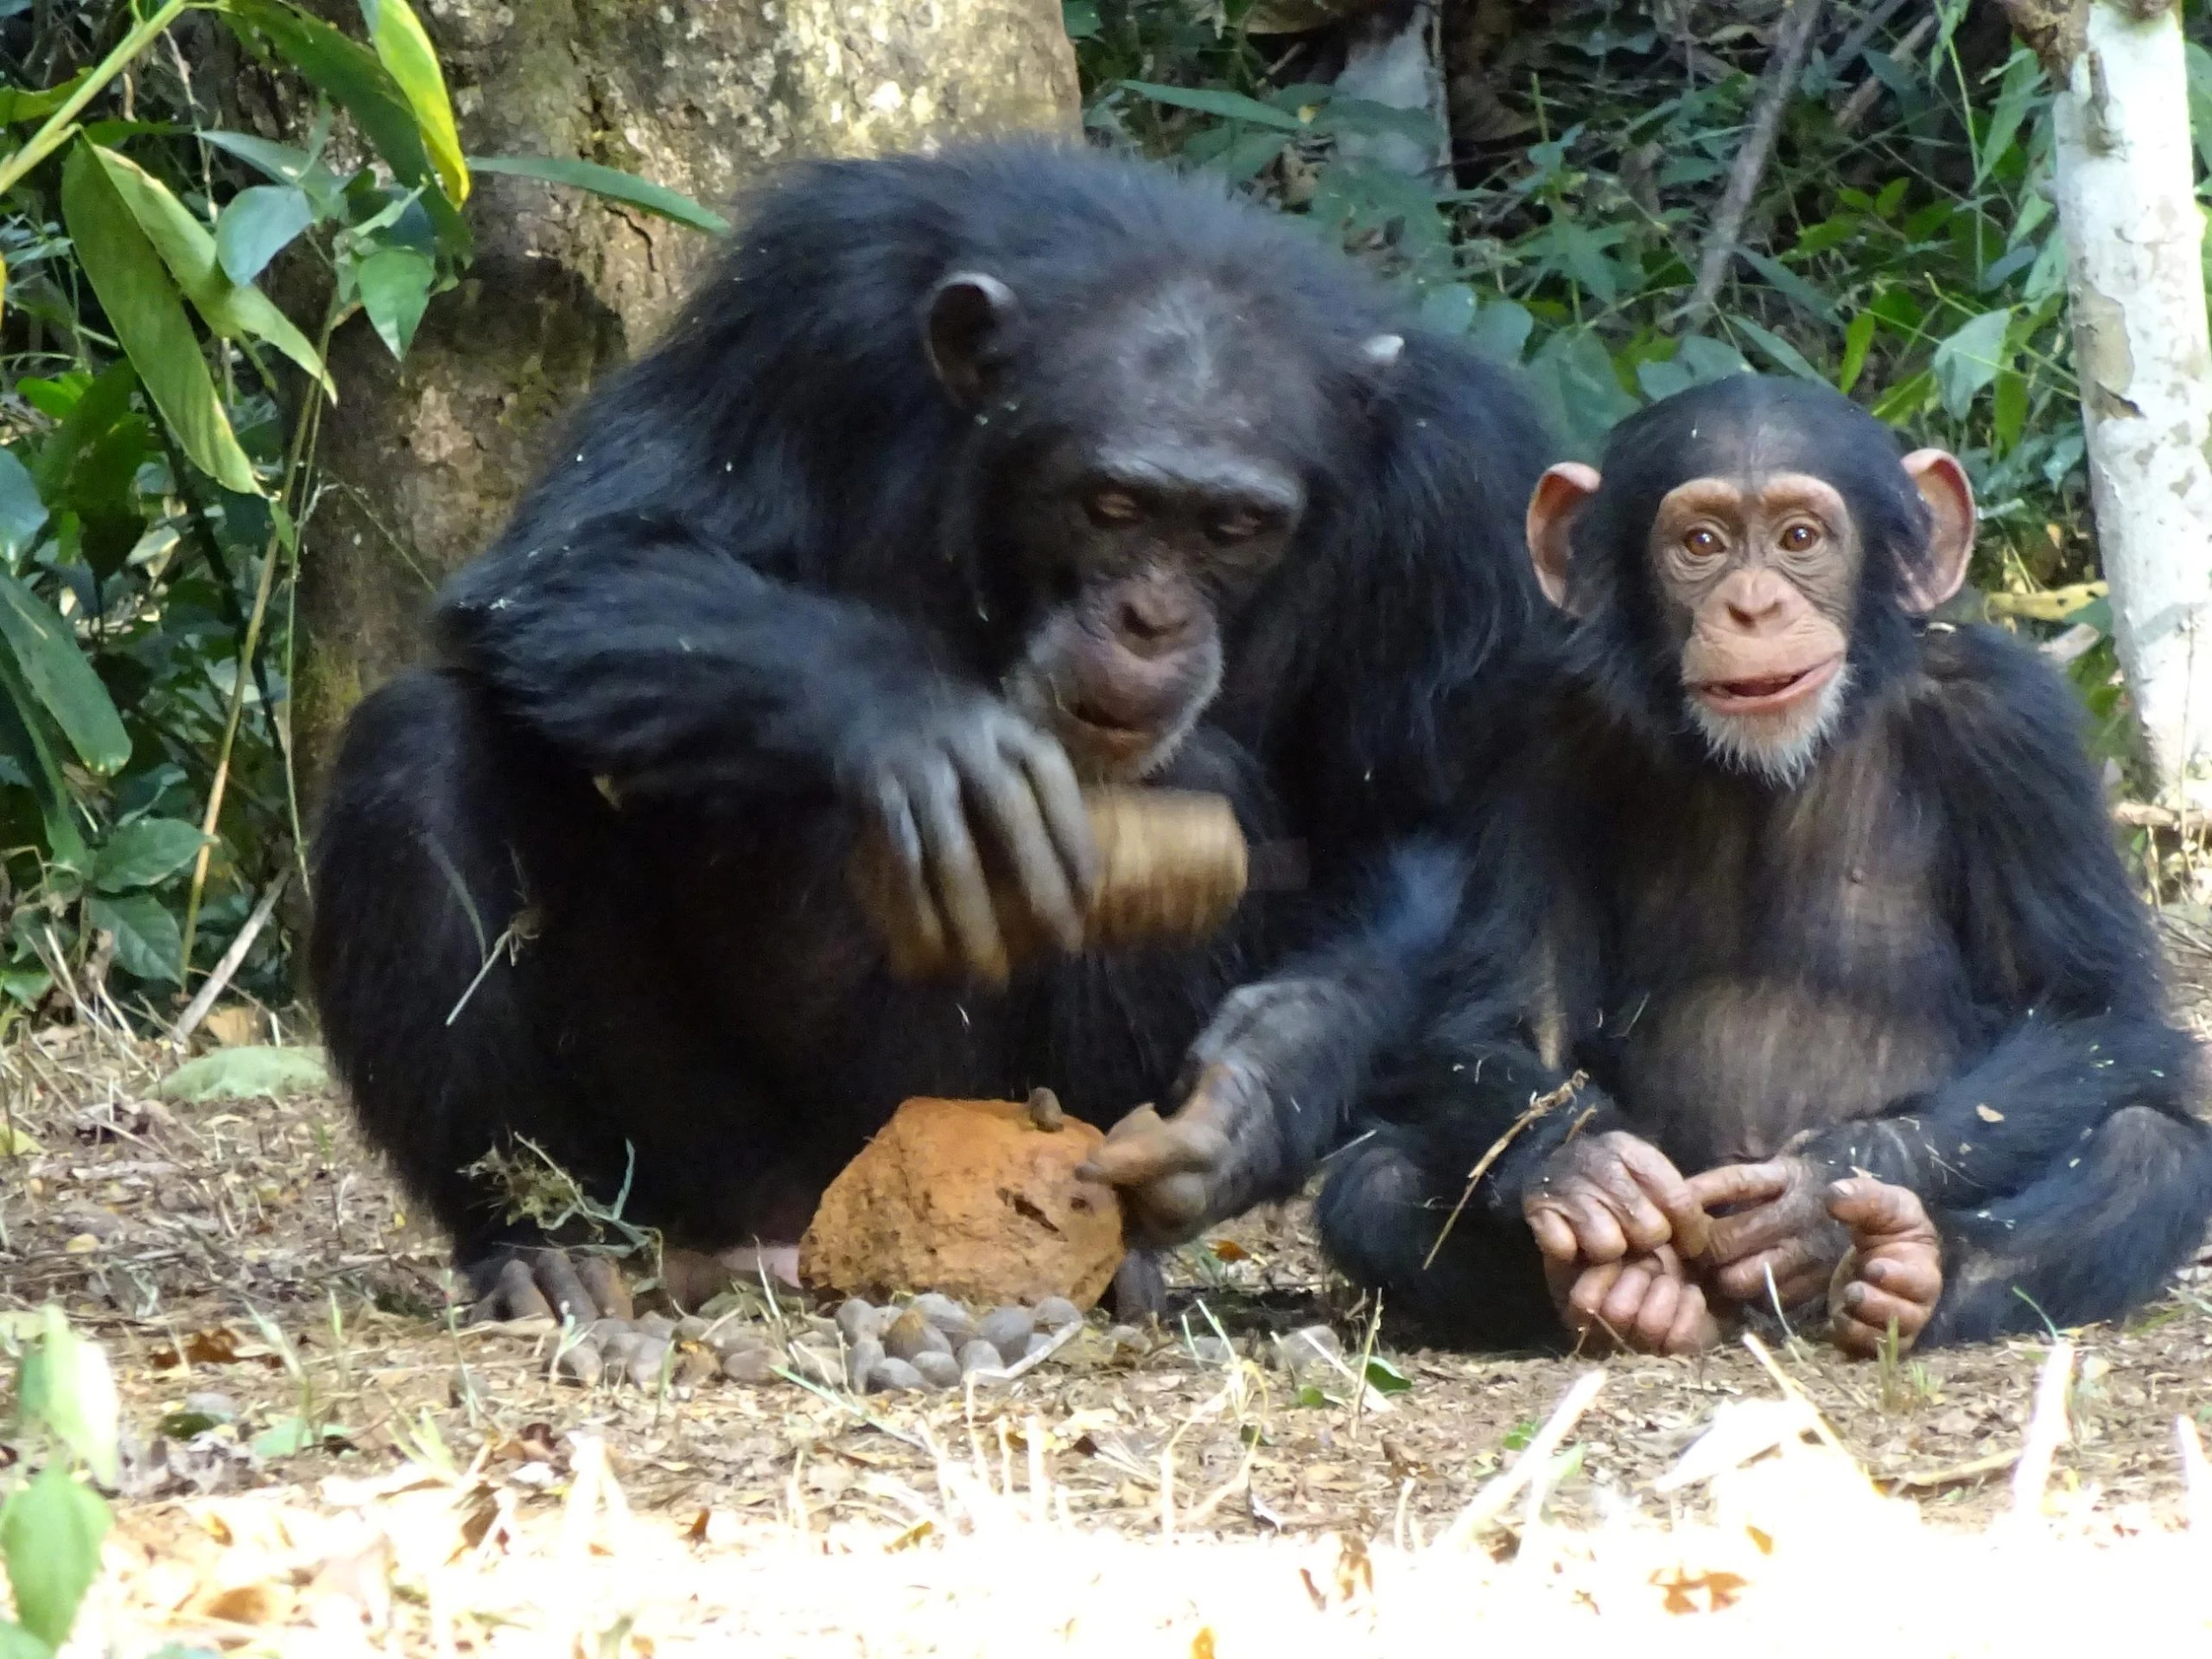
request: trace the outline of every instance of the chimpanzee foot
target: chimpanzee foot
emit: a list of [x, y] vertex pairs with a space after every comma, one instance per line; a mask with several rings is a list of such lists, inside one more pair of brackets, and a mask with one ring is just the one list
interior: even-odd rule
[[543, 1246], [511, 1246], [463, 1269], [480, 1297], [466, 1315], [467, 1324], [537, 1317], [556, 1319], [573, 1318], [580, 1326], [606, 1317], [628, 1321], [633, 1315], [632, 1299], [619, 1270], [607, 1256]]
[[1836, 1270], [1829, 1293], [1832, 1338], [1842, 1351], [1865, 1358], [1878, 1356], [1894, 1330], [1897, 1352], [1909, 1351], [1932, 1316], [1942, 1288], [1940, 1239], [1917, 1195], [1904, 1187], [1859, 1176], [1832, 1184], [1827, 1207], [1832, 1217], [1850, 1230], [1853, 1248]]

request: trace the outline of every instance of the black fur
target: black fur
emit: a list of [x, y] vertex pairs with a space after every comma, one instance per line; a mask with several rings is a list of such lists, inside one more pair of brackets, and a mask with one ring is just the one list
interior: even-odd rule
[[[594, 393], [497, 545], [449, 584], [439, 610], [448, 658], [374, 693], [356, 714], [330, 785], [317, 843], [313, 975], [328, 1042], [365, 1128], [475, 1264], [528, 1239], [461, 1170], [514, 1135], [531, 1138], [606, 1200], [631, 1173], [629, 1214], [697, 1247], [796, 1236], [822, 1185], [906, 1095], [1014, 1096], [1048, 1084], [1076, 1114], [1102, 1123], [1168, 1094], [1186, 1052], [1228, 992], [1265, 976], [1323, 979], [1341, 993], [1274, 1079], [1282, 1121], [1239, 1173], [1236, 1204], [1290, 1191], [1338, 1132], [1372, 1048], [1410, 1017], [1414, 958], [1449, 925], [1458, 863], [1409, 840], [1441, 827], [1478, 750], [1440, 740], [1436, 709], [1452, 699], [1480, 725], [1489, 673], [1531, 630], [1541, 608], [1518, 547], [1520, 506], [1545, 460], [1536, 423], [1501, 373], [1414, 327], [1351, 268], [1295, 230], [1198, 183], [1083, 153], [1021, 146], [797, 169], [760, 199], [725, 262], [657, 349]], [[995, 686], [1051, 594], [1047, 575], [1006, 568], [993, 530], [1008, 466], [1046, 425], [1082, 418], [1084, 389], [1060, 375], [1063, 343], [1179, 283], [1224, 292], [1274, 368], [1314, 391], [1274, 438], [1294, 446], [1310, 501], [1290, 556], [1224, 626], [1228, 660], [1222, 693], [1160, 781], [1229, 792], [1254, 837], [1304, 840], [1314, 881], [1298, 899], [1247, 900], [1230, 931], [1205, 949], [1101, 954], [1020, 968], [1005, 992], [897, 984], [848, 893], [839, 757], [953, 685]], [[1012, 397], [971, 418], [932, 378], [920, 343], [925, 296], [949, 272], [988, 270], [1020, 296]], [[1406, 334], [1402, 359], [1378, 374], [1357, 346], [1385, 328]]]
[[[1484, 887], [1462, 925], [1458, 976], [1427, 1041], [1375, 1100], [1374, 1133], [1345, 1153], [1320, 1205], [1325, 1242], [1348, 1271], [1468, 1341], [1519, 1344], [1558, 1332], [1520, 1203], [1540, 1164], [1571, 1132], [1625, 1128], [1655, 1142], [1686, 1173], [1772, 1155], [1796, 1135], [1834, 1176], [1859, 1168], [1918, 1192], [1942, 1233], [1947, 1285], [1923, 1343], [1957, 1342], [2113, 1316], [2152, 1295], [2201, 1241], [2212, 1205], [2212, 1135], [2198, 1116], [2195, 1046], [2165, 1020], [2153, 936], [2122, 871], [2069, 689], [2031, 652], [1994, 629], [1912, 623], [1895, 603], [1897, 570], [1927, 544], [1926, 518], [1887, 434], [1832, 393], [1744, 378], [1656, 406], [1620, 429], [1606, 458], [1605, 490], [1577, 524], [1575, 668], [1534, 708], [1513, 807], [1479, 830]], [[1658, 499], [1683, 479], [1736, 469], [1729, 433], [1752, 432], [1763, 461], [1834, 481], [1872, 543], [1852, 649], [1856, 701], [1808, 777], [1786, 789], [1721, 766], [1683, 717], [1671, 646], [1656, 635], [1643, 539]], [[1471, 1168], [1565, 1069], [1586, 1068], [1593, 1087], [1513, 1139], [1430, 1264], [1427, 1258]]]

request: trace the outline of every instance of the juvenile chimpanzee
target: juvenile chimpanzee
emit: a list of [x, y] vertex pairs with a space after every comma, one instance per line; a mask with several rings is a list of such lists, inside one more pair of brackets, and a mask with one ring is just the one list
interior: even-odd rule
[[1470, 964], [1414, 1065], [1377, 1093], [1382, 1125], [1333, 1171], [1321, 1205], [1326, 1243], [1351, 1270], [1469, 1339], [1513, 1343], [1560, 1323], [1664, 1352], [1696, 1348], [1745, 1309], [1816, 1322], [1849, 1352], [1872, 1353], [1893, 1324], [1902, 1344], [1955, 1342], [2114, 1315], [2150, 1295], [2200, 1242], [2212, 1204], [2212, 1135], [2194, 1114], [2194, 1047], [2165, 1021], [2151, 930], [2125, 881], [2067, 688], [2032, 652], [1992, 629], [1920, 620], [1958, 588], [1974, 541], [1974, 503], [1958, 461], [1937, 449], [1903, 455], [1878, 423], [1827, 389], [1740, 376], [1681, 393], [1622, 423], [1599, 472], [1554, 467], [1528, 509], [1529, 540], [1544, 591], [1574, 620], [1568, 671], [1531, 727], [1513, 808], [1491, 819], [1463, 935]]
[[[594, 394], [498, 543], [447, 588], [438, 609], [446, 656], [364, 701], [334, 771], [318, 837], [313, 975], [328, 1041], [365, 1128], [444, 1226], [492, 1312], [591, 1302], [569, 1260], [467, 1167], [520, 1137], [675, 1243], [706, 1249], [795, 1240], [825, 1183], [907, 1095], [1020, 1096], [1040, 1084], [1103, 1124], [1154, 1101], [1100, 1158], [1147, 1239], [1169, 1239], [1294, 1185], [1339, 1131], [1373, 1046], [1414, 1009], [1414, 954], [1449, 927], [1459, 871], [1415, 837], [1440, 823], [1468, 754], [1435, 741], [1439, 701], [1471, 699], [1546, 612], [1519, 545], [1518, 512], [1547, 461], [1538, 423], [1503, 374], [1414, 327], [1353, 267], [1302, 233], [1201, 183], [1080, 151], [1017, 146], [797, 169], [764, 195], [721, 267], [657, 348]], [[1304, 844], [1305, 893], [1243, 906], [1228, 934], [1201, 947], [1008, 958], [1014, 931], [1076, 944], [1095, 857], [1079, 785], [1133, 778], [1227, 794], [1251, 836]], [[866, 914], [846, 875], [860, 834], [894, 849], [905, 885], [890, 913]], [[906, 984], [886, 970], [886, 938], [924, 940], [969, 970], [960, 984]]]

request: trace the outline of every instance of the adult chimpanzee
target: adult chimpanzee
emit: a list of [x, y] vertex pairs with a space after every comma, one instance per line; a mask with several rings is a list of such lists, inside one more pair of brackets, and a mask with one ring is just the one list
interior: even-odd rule
[[[1554, 467], [1528, 509], [1529, 540], [1545, 592], [1574, 619], [1569, 671], [1532, 726], [1514, 807], [1493, 817], [1465, 933], [1473, 965], [1414, 1066], [1379, 1094], [1382, 1127], [1347, 1154], [1323, 1197], [1324, 1237], [1349, 1268], [1467, 1338], [1512, 1343], [1564, 1322], [1655, 1351], [1694, 1349], [1744, 1309], [1818, 1320], [1846, 1351], [1968, 1339], [2116, 1314], [2150, 1294], [2200, 1241], [2212, 1205], [2212, 1133], [2193, 1115], [2194, 1049], [2164, 1019], [2151, 931], [2124, 879], [2067, 689], [2032, 652], [1989, 628], [1919, 620], [1960, 586], [1974, 539], [1974, 504], [1958, 461], [1932, 448], [1903, 455], [1879, 424], [1825, 388], [1738, 376], [1680, 394], [1622, 423], [1599, 472]], [[1519, 981], [1494, 971], [1522, 944]]]
[[[442, 1224], [493, 1312], [604, 1300], [468, 1166], [522, 1136], [632, 1217], [699, 1249], [795, 1240], [826, 1181], [907, 1095], [1014, 1096], [1046, 1084], [1077, 1114], [1108, 1124], [1156, 1100], [1099, 1160], [1147, 1239], [1166, 1239], [1294, 1186], [1339, 1130], [1372, 1047], [1413, 1005], [1413, 954], [1449, 926], [1458, 870], [1406, 838], [1440, 821], [1463, 757], [1433, 741], [1439, 700], [1471, 697], [1545, 611], [1518, 544], [1518, 511], [1545, 464], [1539, 425], [1508, 381], [1447, 340], [1407, 327], [1377, 289], [1306, 235], [1200, 183], [1083, 152], [1014, 145], [948, 156], [803, 167], [771, 190], [664, 342], [594, 394], [496, 546], [449, 584], [439, 607], [445, 664], [399, 677], [359, 707], [330, 781], [318, 842], [313, 971], [327, 1039], [365, 1128]], [[1228, 794], [1250, 836], [1304, 843], [1305, 893], [1245, 906], [1210, 945], [1009, 959], [1016, 932], [1077, 944], [1094, 855], [1080, 784], [1131, 778]], [[905, 884], [888, 912], [866, 914], [845, 874], [861, 832], [894, 849]], [[966, 966], [963, 984], [904, 984], [886, 970], [886, 938], [918, 939]]]

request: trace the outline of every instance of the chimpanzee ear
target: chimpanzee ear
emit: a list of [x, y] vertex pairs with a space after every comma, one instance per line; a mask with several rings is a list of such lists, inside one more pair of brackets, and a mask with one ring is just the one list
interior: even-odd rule
[[1571, 603], [1572, 531], [1575, 518], [1600, 486], [1601, 476], [1596, 469], [1579, 462], [1564, 462], [1551, 467], [1540, 480], [1526, 511], [1526, 537], [1539, 584], [1552, 605], [1573, 613], [1575, 607]]
[[1902, 463], [1929, 511], [1931, 525], [1925, 560], [1918, 569], [1906, 571], [1904, 600], [1907, 610], [1923, 614], [1938, 607], [1957, 593], [1965, 580], [1974, 542], [1977, 515], [1971, 485], [1960, 461], [1949, 453], [1937, 448], [1923, 448], [1905, 456]]
[[985, 273], [969, 271], [947, 276], [931, 292], [926, 311], [924, 342], [932, 369], [950, 396], [962, 408], [974, 409], [987, 397], [995, 372], [1003, 365], [1000, 340], [1018, 305], [1013, 292], [1003, 282]]

